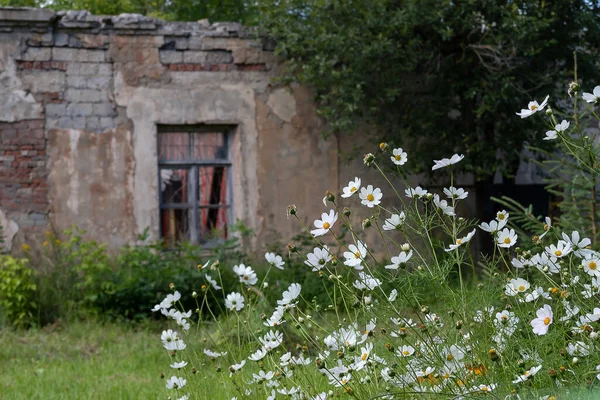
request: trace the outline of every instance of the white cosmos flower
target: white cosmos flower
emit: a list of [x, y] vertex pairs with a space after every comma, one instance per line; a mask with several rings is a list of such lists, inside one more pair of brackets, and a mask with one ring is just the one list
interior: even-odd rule
[[263, 348], [261, 348], [254, 353], [249, 356], [248, 359], [252, 361], [259, 361], [265, 357], [268, 351]]
[[389, 296], [388, 297], [388, 301], [393, 302], [397, 298], [398, 294], [398, 293], [397, 289], [392, 289]]
[[515, 229], [511, 229], [505, 228], [500, 232], [499, 233], [496, 241], [499, 247], [508, 248], [512, 247], [516, 242], [518, 237], [514, 230]]
[[253, 373], [254, 383], [261, 383], [261, 382], [270, 380], [275, 376], [275, 372], [271, 371], [266, 372], [263, 370], [261, 370], [257, 373], [259, 374]]
[[413, 253], [411, 249], [408, 253], [403, 251], [397, 256], [395, 257], [391, 257], [391, 264], [385, 266], [385, 269], [390, 269], [395, 270], [399, 269], [400, 265], [405, 263], [409, 261]]
[[213, 278], [207, 274], [205, 274], [205, 279], [210, 283], [214, 290], [220, 290], [221, 288]]
[[586, 273], [591, 276], [596, 277], [600, 276], [600, 258], [594, 255], [595, 256], [590, 256], [582, 261], [583, 268]]
[[480, 391], [485, 392], [489, 392], [493, 391], [496, 387], [498, 385], [494, 384], [488, 384], [490, 385], [482, 384], [481, 384], [476, 388]]
[[532, 290], [532, 292], [526, 295], [524, 301], [527, 302], [535, 301], [537, 299], [541, 296], [546, 299], [550, 299], [551, 297], [549, 293], [544, 290], [541, 286], [539, 286]]
[[372, 185], [368, 185], [366, 188], [362, 187], [360, 192], [359, 197], [362, 201], [360, 203], [372, 209], [375, 205], [381, 204], [382, 192], [378, 187], [374, 189]]
[[269, 331], [265, 336], [259, 339], [264, 349], [268, 351], [272, 350], [280, 345], [283, 341], [283, 334], [278, 331]]
[[454, 154], [450, 159], [446, 158], [444, 158], [440, 160], [434, 160], [434, 165], [431, 170], [436, 170], [442, 168], [455, 164], [461, 161], [464, 157], [464, 155], [462, 155]]
[[584, 92], [582, 96], [585, 101], [589, 103], [596, 103], [600, 102], [600, 86], [596, 86], [593, 90], [593, 93], [588, 93]]
[[530, 116], [539, 111], [542, 111], [546, 106], [548, 102], [549, 96], [546, 96], [546, 97], [542, 103], [543, 104], [538, 104], [538, 102], [536, 101], [532, 101], [528, 103], [527, 109], [522, 109], [520, 113], [515, 113], [518, 115], [522, 118], [526, 118]]
[[233, 293], [228, 294], [225, 300], [225, 305], [229, 310], [233, 310], [238, 311], [242, 310], [244, 306], [244, 299], [242, 295], [240, 293], [236, 292], [231, 292]]
[[550, 325], [553, 321], [553, 314], [552, 310], [550, 306], [546, 304], [541, 308], [536, 311], [537, 318], [533, 319], [530, 324], [533, 329], [533, 333], [539, 335], [543, 335], [547, 334]]
[[297, 387], [293, 387], [288, 389], [284, 388], [282, 389], [278, 389], [278, 393], [288, 396], [296, 395], [295, 394], [300, 392], [300, 388], [299, 386]]
[[321, 220], [314, 220], [314, 226], [318, 229], [311, 230], [311, 234], [316, 237], [324, 235], [333, 227], [338, 218], [338, 214], [334, 210], [330, 210], [329, 214], [325, 213], [322, 213]]
[[538, 365], [538, 366], [533, 367], [517, 377], [517, 379], [513, 380], [513, 383], [517, 383], [524, 382], [532, 377], [540, 371], [542, 367], [542, 365]]
[[580, 341], [578, 341], [574, 343], [572, 342], [567, 345], [566, 349], [569, 355], [574, 356], [583, 356], [581, 357], [588, 356], [593, 350], [593, 346], [590, 344], [585, 344], [587, 343]]
[[594, 251], [587, 248], [591, 243], [591, 239], [587, 238], [580, 239], [579, 232], [573, 231], [570, 237], [565, 233], [562, 233], [562, 236], [565, 241], [570, 244], [573, 250], [575, 255], [580, 258], [583, 258], [595, 253]]
[[553, 140], [557, 139], [559, 133], [561, 133], [567, 130], [570, 124], [567, 120], [563, 120], [560, 124], [556, 125], [554, 130], [550, 130], [546, 132], [546, 137], [543, 138], [543, 140]]
[[393, 163], [400, 166], [405, 164], [407, 161], [407, 153], [402, 150], [404, 149], [400, 148], [396, 148], [398, 149], [393, 149], [391, 159]]
[[179, 337], [177, 332], [170, 329], [169, 330], [163, 331], [161, 335], [161, 340], [165, 349], [169, 351], [176, 351], [185, 350], [186, 346], [182, 339]]
[[243, 263], [238, 265], [234, 265], [233, 270], [239, 278], [239, 281], [247, 285], [253, 285], [257, 283], [258, 279], [256, 274], [253, 269], [249, 266], [245, 266]]
[[310, 400], [328, 400], [328, 396], [326, 392], [322, 392], [312, 397], [312, 399]]
[[566, 321], [577, 315], [580, 311], [580, 308], [575, 305], [573, 306], [567, 301], [563, 299], [563, 304], [565, 312], [565, 316], [561, 317], [560, 320], [562, 322]]
[[396, 352], [397, 355], [401, 357], [407, 357], [412, 356], [415, 352], [415, 348], [409, 345], [402, 345], [404, 346], [398, 348]]
[[285, 322], [283, 319], [285, 312], [285, 308], [282, 306], [277, 306], [271, 317], [263, 322], [263, 326], [274, 327], [279, 326]]
[[359, 290], [372, 290], [381, 285], [382, 282], [378, 279], [373, 277], [372, 276], [361, 271], [359, 274], [359, 279], [354, 282], [353, 286]]
[[539, 239], [541, 239], [545, 236], [546, 236], [552, 226], [552, 222], [550, 218], [549, 217], [545, 217], [544, 232], [543, 234], [539, 236]]
[[423, 189], [419, 186], [418, 186], [413, 189], [414, 188], [409, 188], [405, 189], [405, 193], [407, 197], [412, 198], [421, 198], [427, 195], [428, 191], [424, 189]]
[[186, 379], [174, 376], [171, 377], [171, 378], [167, 380], [166, 384], [166, 388], [169, 389], [180, 389], [186, 386], [187, 382]]
[[472, 238], [476, 232], [476, 229], [474, 229], [465, 236], [456, 240], [456, 243], [449, 245], [449, 249], [443, 249], [447, 252], [451, 251], [456, 249], [462, 245], [469, 242]]
[[500, 222], [504, 221], [504, 223], [506, 223], [509, 217], [509, 213], [507, 211], [503, 210], [502, 210], [496, 213], [496, 220]]
[[158, 311], [167, 310], [174, 306], [179, 300], [181, 298], [181, 294], [177, 291], [176, 291], [172, 294], [168, 294], [162, 302], [154, 307], [152, 310], [154, 312]]
[[289, 286], [287, 290], [282, 293], [283, 299], [277, 301], [277, 304], [283, 306], [292, 307], [296, 306], [294, 302], [300, 294], [301, 290], [301, 285], [297, 283], [294, 283]]
[[445, 193], [448, 198], [453, 199], [453, 198], [458, 200], [465, 199], [468, 197], [468, 192], [465, 192], [465, 190], [461, 188], [456, 188], [452, 186], [451, 187], [443, 189], [444, 195]]
[[284, 270], [283, 266], [285, 263], [280, 255], [276, 255], [275, 253], [267, 252], [269, 253], [265, 253], [265, 258], [268, 263], [272, 266], [277, 268], [281, 270]]
[[176, 362], [170, 365], [171, 368], [177, 369], [184, 368], [188, 363], [186, 361], [182, 361], [180, 362]]
[[492, 222], [486, 223], [482, 223], [479, 227], [483, 230], [490, 233], [494, 234], [502, 229], [503, 229], [507, 222], [507, 221], [508, 220], [504, 219], [499, 221], [495, 220], [490, 221]]
[[291, 364], [294, 365], [301, 365], [305, 366], [310, 364], [311, 363], [311, 359], [309, 358], [304, 358], [303, 354], [299, 354], [299, 356], [297, 357], [293, 357], [291, 360]]
[[404, 212], [400, 212], [400, 214], [392, 214], [389, 218], [384, 221], [383, 230], [387, 230], [387, 231], [400, 229], [401, 225], [404, 223], [406, 216]]
[[231, 365], [229, 368], [230, 373], [230, 377], [236, 372], [240, 370], [246, 363], [246, 360], [242, 360], [240, 363]]
[[559, 240], [557, 244], [556, 245], [552, 244], [549, 246], [545, 248], [546, 254], [547, 252], [550, 256], [554, 256], [558, 258], [561, 258], [569, 254], [572, 250], [572, 249], [571, 245], [567, 242], [563, 240]]
[[554, 274], [560, 272], [560, 266], [557, 262], [557, 258], [553, 255], [543, 252], [544, 253], [536, 254], [530, 258], [530, 262], [538, 269], [543, 273], [547, 273]]
[[328, 246], [325, 245], [322, 249], [320, 248], [314, 248], [312, 253], [307, 254], [307, 260], [304, 261], [305, 264], [312, 267], [312, 271], [318, 271], [322, 269], [331, 259], [331, 255]]
[[287, 352], [280, 357], [280, 364], [281, 366], [285, 366], [289, 365], [292, 359], [292, 357], [291, 352]]
[[213, 359], [227, 355], [227, 352], [215, 352], [209, 349], [205, 349], [203, 350], [204, 354]]
[[505, 288], [505, 294], [508, 296], [514, 296], [520, 293], [526, 292], [530, 287], [529, 282], [521, 278], [511, 279], [507, 284]]
[[367, 254], [367, 246], [358, 239], [357, 245], [351, 244], [348, 246], [349, 251], [342, 253], [346, 259], [343, 264], [348, 266], [353, 267], [357, 270], [362, 270], [363, 268], [362, 263]]
[[350, 197], [355, 193], [357, 192], [361, 185], [361, 179], [357, 177], [352, 181], [349, 181], [348, 185], [347, 186], [343, 188], [343, 192], [340, 197], [346, 198]]
[[588, 323], [595, 322], [599, 320], [600, 320], [600, 308], [596, 307], [593, 311], [594, 312], [586, 314], [585, 317], [582, 317], [581, 320], [583, 323], [584, 321]]
[[436, 206], [445, 214], [449, 216], [453, 216], [455, 215], [453, 207], [449, 205], [447, 201], [445, 200], [441, 200], [438, 194], [434, 194], [433, 201]]

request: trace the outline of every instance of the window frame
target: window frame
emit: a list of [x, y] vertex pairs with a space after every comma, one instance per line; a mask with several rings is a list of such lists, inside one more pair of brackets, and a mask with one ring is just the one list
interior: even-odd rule
[[[232, 174], [233, 166], [231, 154], [232, 140], [235, 129], [235, 125], [213, 125], [203, 124], [199, 125], [157, 124], [157, 155], [158, 165], [159, 233], [161, 240], [169, 239], [163, 235], [163, 224], [162, 211], [171, 209], [188, 210], [188, 224], [189, 230], [188, 237], [184, 239], [194, 244], [202, 244], [209, 248], [211, 241], [200, 236], [200, 212], [204, 209], [225, 209], [227, 226], [233, 215]], [[166, 133], [189, 133], [189, 139], [187, 157], [191, 157], [190, 149], [193, 149], [195, 134], [210, 133], [222, 133], [226, 152], [225, 158], [209, 160], [196, 160], [192, 159], [178, 160], [160, 160], [160, 135]], [[201, 167], [225, 167], [226, 192], [225, 203], [201, 205], [199, 198], [200, 191], [199, 178], [199, 173]], [[162, 182], [161, 171], [165, 169], [185, 169], [189, 171], [187, 184], [188, 198], [186, 203], [163, 203]], [[220, 239], [215, 241], [215, 245], [224, 239]]]

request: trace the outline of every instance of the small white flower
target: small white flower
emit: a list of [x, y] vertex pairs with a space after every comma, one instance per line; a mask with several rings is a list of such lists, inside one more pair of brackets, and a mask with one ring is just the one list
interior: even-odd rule
[[346, 259], [343, 263], [348, 266], [353, 267], [357, 270], [362, 270], [363, 268], [362, 263], [367, 254], [367, 246], [358, 239], [357, 245], [351, 244], [348, 246], [349, 251], [342, 253]]
[[278, 305], [291, 307], [296, 306], [294, 302], [300, 294], [301, 290], [301, 285], [297, 283], [294, 283], [289, 286], [287, 290], [282, 293], [283, 299], [276, 301]]
[[393, 149], [391, 159], [393, 163], [400, 166], [405, 164], [407, 161], [407, 153], [402, 150], [404, 149], [400, 148], [396, 148], [398, 149]]
[[582, 262], [583, 268], [586, 273], [591, 276], [596, 277], [600, 276], [600, 259], [596, 256], [590, 256], [590, 257], [583, 260]]
[[543, 335], [547, 334], [550, 325], [553, 321], [553, 314], [552, 310], [550, 306], [546, 304], [536, 312], [537, 318], [533, 319], [530, 324], [533, 329], [533, 333], [539, 335]]
[[312, 271], [318, 271], [322, 269], [331, 259], [331, 254], [330, 254], [328, 246], [324, 246], [323, 248], [314, 248], [312, 253], [307, 254], [307, 260], [304, 261], [305, 264], [312, 267]]
[[491, 384], [487, 385], [485, 384], [481, 384], [476, 388], [480, 391], [485, 392], [489, 392], [493, 391], [496, 387], [496, 384]]
[[382, 228], [387, 231], [394, 230], [398, 230], [404, 222], [406, 217], [404, 212], [400, 212], [400, 214], [393, 214], [389, 217], [391, 218], [386, 219]]
[[212, 277], [207, 274], [205, 274], [205, 279], [210, 283], [214, 290], [220, 290], [221, 288], [222, 287], [217, 284], [216, 280], [212, 279]]
[[593, 90], [593, 93], [588, 93], [584, 92], [582, 96], [585, 101], [589, 103], [599, 103], [600, 101], [600, 86], [596, 86]]
[[285, 307], [281, 306], [277, 306], [271, 317], [263, 322], [263, 326], [274, 327], [279, 326], [285, 322], [283, 319], [285, 312]]
[[455, 215], [453, 207], [449, 205], [447, 201], [445, 200], [441, 200], [438, 194], [434, 194], [433, 201], [436, 206], [437, 207], [445, 214], [449, 216], [453, 216]]
[[225, 306], [230, 310], [236, 309], [235, 310], [235, 311], [239, 311], [243, 309], [244, 305], [244, 300], [243, 296], [239, 293], [238, 292], [234, 292], [229, 294], [228, 294], [225, 301]]
[[204, 354], [213, 359], [227, 355], [227, 352], [215, 352], [209, 349], [205, 349], [203, 350]]
[[353, 286], [359, 290], [373, 290], [377, 287], [381, 285], [382, 282], [379, 279], [375, 278], [370, 275], [360, 271], [359, 275], [359, 279], [353, 283]]
[[455, 199], [459, 200], [466, 199], [468, 196], [468, 192], [465, 192], [465, 190], [461, 188], [456, 188], [452, 186], [451, 187], [443, 189], [444, 195], [445, 193], [447, 197], [451, 199]]
[[513, 229], [504, 228], [501, 232], [499, 232], [498, 236], [496, 241], [499, 247], [508, 248], [512, 247], [516, 242], [518, 237], [518, 236]]
[[461, 161], [464, 157], [464, 155], [462, 155], [454, 154], [450, 159], [446, 158], [444, 158], [440, 160], [434, 160], [434, 165], [431, 170], [436, 170], [442, 168], [455, 164]]
[[397, 355], [401, 357], [407, 357], [412, 356], [415, 352], [415, 348], [409, 345], [402, 345], [404, 346], [398, 348], [396, 352]]
[[346, 198], [350, 197], [355, 193], [357, 192], [361, 185], [361, 179], [357, 177], [352, 181], [349, 181], [348, 185], [347, 186], [343, 188], [343, 192], [340, 197]]
[[282, 344], [283, 340], [283, 334], [278, 331], [269, 331], [265, 336], [259, 339], [265, 350], [270, 351]]
[[517, 379], [513, 380], [513, 383], [518, 383], [523, 382], [529, 379], [539, 372], [539, 370], [541, 370], [542, 365], [538, 365], [538, 366], [533, 367], [517, 377]]
[[338, 218], [338, 214], [334, 210], [330, 210], [329, 214], [325, 213], [322, 213], [321, 220], [314, 220], [314, 226], [318, 229], [311, 230], [311, 234], [316, 237], [324, 235], [333, 227]]
[[507, 221], [508, 220], [504, 219], [499, 221], [495, 220], [490, 221], [492, 222], [486, 223], [482, 223], [479, 227], [483, 230], [490, 233], [494, 234], [502, 229], [503, 229], [507, 222]]
[[395, 257], [391, 257], [391, 263], [393, 264], [387, 265], [386, 264], [385, 269], [390, 269], [395, 270], [399, 269], [401, 264], [404, 264], [409, 261], [413, 253], [411, 249], [408, 253], [403, 251], [397, 256]]
[[449, 249], [443, 249], [447, 252], [451, 251], [456, 249], [462, 245], [468, 243], [472, 238], [476, 232], [476, 229], [474, 229], [465, 236], [456, 240], [456, 243], [449, 245]]
[[552, 222], [550, 218], [549, 217], [545, 217], [544, 232], [543, 234], [539, 236], [539, 239], [541, 239], [545, 236], [547, 235], [547, 234], [550, 230], [552, 226]]
[[281, 270], [284, 270], [283, 266], [285, 263], [280, 255], [276, 255], [275, 253], [267, 252], [269, 253], [265, 253], [265, 258], [268, 263], [272, 266], [277, 268]]
[[249, 266], [245, 266], [243, 263], [238, 265], [234, 265], [233, 270], [239, 278], [239, 281], [247, 285], [253, 285], [257, 283], [258, 279], [256, 274], [254, 270]]
[[374, 189], [372, 185], [368, 185], [366, 188], [362, 187], [360, 192], [359, 197], [362, 201], [360, 203], [372, 209], [375, 205], [381, 204], [382, 192], [378, 187]]
[[504, 221], [504, 223], [506, 223], [509, 217], [509, 213], [507, 211], [503, 210], [496, 213], [496, 220], [500, 222]]
[[267, 353], [267, 352], [264, 348], [258, 350], [254, 353], [249, 356], [248, 359], [252, 361], [259, 361], [265, 357]]
[[563, 120], [560, 124], [556, 125], [554, 130], [551, 130], [546, 132], [546, 137], [542, 140], [553, 140], [557, 139], [559, 133], [565, 132], [568, 128], [570, 124], [567, 120]]
[[176, 362], [170, 365], [171, 367], [172, 368], [177, 369], [184, 368], [188, 363], [186, 361], [182, 361], [180, 362]]
[[412, 198], [421, 198], [427, 195], [428, 191], [424, 189], [423, 189], [419, 186], [415, 187], [417, 188], [409, 188], [405, 189], [405, 193], [407, 197]]
[[388, 297], [388, 301], [393, 302], [397, 297], [398, 293], [397, 289], [392, 289], [389, 296]]
[[161, 335], [161, 340], [165, 349], [169, 351], [176, 351], [185, 350], [186, 346], [182, 339], [179, 337], [177, 332], [170, 329], [169, 330], [163, 331]]
[[167, 380], [166, 384], [166, 388], [169, 389], [180, 389], [186, 386], [187, 382], [186, 379], [174, 376], [171, 377], [171, 378]]
[[239, 364], [234, 364], [229, 367], [230, 375], [230, 377], [236, 372], [240, 370], [246, 363], [246, 360], [242, 360]]
[[572, 250], [572, 249], [571, 245], [567, 242], [563, 240], [559, 240], [557, 244], [555, 245], [553, 244], [545, 248], [546, 253], [551, 256], [559, 258], [561, 258], [569, 254]]
[[520, 293], [526, 292], [530, 287], [529, 282], [521, 278], [511, 279], [507, 284], [505, 288], [505, 294], [508, 296], [514, 296]]
[[543, 104], [538, 104], [538, 102], [536, 101], [532, 101], [528, 103], [527, 109], [522, 109], [520, 113], [515, 113], [518, 115], [522, 118], [526, 118], [534, 114], [539, 111], [541, 111], [546, 107], [549, 97], [550, 96], [546, 96], [546, 97], [542, 103]]
[[563, 231], [562, 236], [565, 241], [570, 244], [572, 248], [574, 253], [577, 257], [582, 258], [595, 254], [593, 250], [588, 249], [591, 243], [591, 239], [587, 238], [580, 239], [579, 232], [573, 231], [570, 237]]

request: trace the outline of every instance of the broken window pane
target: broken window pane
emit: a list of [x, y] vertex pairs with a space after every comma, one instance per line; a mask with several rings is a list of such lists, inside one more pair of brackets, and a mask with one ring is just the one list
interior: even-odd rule
[[188, 179], [188, 169], [168, 169], [164, 168], [160, 169], [161, 183], [161, 200], [162, 204], [188, 204], [188, 195], [189, 191], [188, 188], [189, 184]]
[[227, 183], [227, 171], [226, 167], [220, 166], [212, 166], [210, 167], [203, 167], [199, 168], [199, 179], [198, 177], [199, 192], [198, 196], [200, 205], [219, 205], [227, 203]]

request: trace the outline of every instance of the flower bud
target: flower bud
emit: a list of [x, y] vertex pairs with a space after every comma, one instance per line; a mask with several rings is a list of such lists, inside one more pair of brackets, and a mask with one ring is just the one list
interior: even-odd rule
[[351, 211], [348, 207], [344, 207], [343, 211], [342, 212], [344, 216], [349, 217], [351, 215]]
[[580, 88], [580, 86], [578, 82], [572, 81], [570, 84], [569, 82], [568, 91], [567, 90], [569, 97], [571, 97], [578, 92], [579, 92]]
[[499, 356], [497, 352], [494, 348], [491, 348], [488, 352], [489, 355], [491, 360], [495, 362], [496, 361], [498, 361], [500, 357]]
[[422, 305], [420, 309], [423, 314], [427, 314], [429, 313], [429, 309], [426, 305]]
[[572, 362], [572, 363], [574, 366], [578, 364], [579, 364], [579, 359], [577, 357], [573, 357]]
[[197, 298], [198, 296], [198, 294], [195, 290], [192, 294], [193, 299], [194, 298]]
[[335, 202], [335, 195], [331, 192], [328, 189], [325, 194], [325, 197], [327, 201], [331, 202]]
[[456, 322], [456, 329], [461, 329], [463, 325], [463, 321], [461, 320], [460, 320]]
[[170, 283], [169, 286], [170, 290], [175, 290], [175, 285], [174, 283]]
[[548, 107], [545, 112], [547, 116], [552, 116], [553, 114], [553, 110], [549, 107]]
[[389, 150], [389, 145], [385, 142], [381, 142], [379, 146], [381, 151], [383, 151], [384, 152]]
[[297, 252], [297, 247], [292, 243], [288, 243], [286, 247], [287, 247], [288, 251], [291, 253]]
[[401, 245], [401, 250], [406, 252], [410, 250], [410, 245], [409, 243], [405, 243]]
[[296, 215], [297, 211], [297, 209], [296, 205], [289, 205], [287, 208], [287, 217]]
[[363, 220], [361, 224], [363, 230], [369, 227], [371, 227], [371, 220], [368, 218], [364, 219]]
[[373, 163], [375, 159], [375, 156], [371, 153], [369, 153], [365, 155], [363, 161], [365, 166], [371, 166]]

